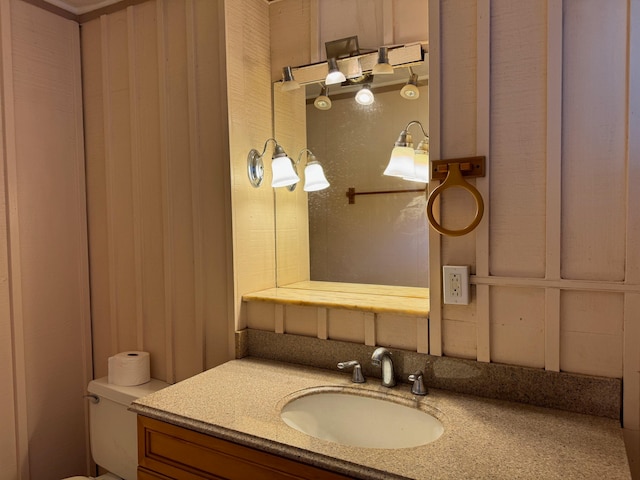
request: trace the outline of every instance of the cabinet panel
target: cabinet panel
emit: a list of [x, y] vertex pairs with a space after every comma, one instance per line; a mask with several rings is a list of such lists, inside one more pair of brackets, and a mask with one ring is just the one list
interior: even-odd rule
[[139, 480], [155, 479], [176, 478], [188, 480], [203, 479], [224, 479], [228, 480], [259, 479], [289, 480], [293, 479], [340, 480], [348, 478], [344, 476], [293, 461], [257, 450], [142, 416], [138, 416], [139, 466]]

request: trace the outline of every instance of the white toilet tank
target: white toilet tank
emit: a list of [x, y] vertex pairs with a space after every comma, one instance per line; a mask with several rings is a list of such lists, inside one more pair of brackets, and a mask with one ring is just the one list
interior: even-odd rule
[[108, 383], [107, 376], [99, 379], [91, 381], [88, 386], [89, 393], [98, 397], [100, 402], [90, 402], [90, 441], [93, 460], [100, 466], [125, 480], [137, 480], [137, 431], [136, 414], [127, 410], [131, 402], [141, 397], [167, 387], [167, 383], [153, 379], [144, 384], [136, 386], [120, 386]]

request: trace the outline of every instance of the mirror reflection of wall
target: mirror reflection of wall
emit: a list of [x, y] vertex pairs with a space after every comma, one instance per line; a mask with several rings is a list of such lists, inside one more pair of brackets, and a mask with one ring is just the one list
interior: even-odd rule
[[[307, 105], [307, 143], [322, 164], [331, 186], [326, 190], [309, 193], [309, 231], [311, 280], [338, 282], [428, 287], [428, 224], [425, 213], [425, 184], [382, 175], [398, 134], [412, 120], [419, 120], [428, 132], [428, 93], [425, 79], [419, 82], [419, 99], [409, 100], [401, 97], [399, 92], [408, 77], [407, 72], [404, 81], [392, 88], [373, 89], [376, 102], [366, 107], [355, 102], [353, 93], [343, 94], [339, 88], [330, 91], [333, 106], [328, 110], [319, 110], [313, 106], [313, 94]], [[354, 204], [349, 204], [346, 192], [351, 186], [358, 192], [421, 189], [423, 192], [364, 195], [356, 196]], [[417, 128], [412, 132], [416, 146], [423, 136]]]

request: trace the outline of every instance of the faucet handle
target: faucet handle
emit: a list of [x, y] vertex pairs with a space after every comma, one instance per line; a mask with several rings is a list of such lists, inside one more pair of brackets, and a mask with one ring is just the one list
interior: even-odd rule
[[424, 384], [423, 375], [422, 371], [419, 370], [408, 376], [409, 381], [414, 382], [411, 388], [411, 392], [416, 395], [420, 395], [422, 396], [427, 395], [428, 392]]
[[362, 373], [361, 366], [358, 361], [353, 360], [346, 362], [341, 362], [337, 364], [337, 368], [341, 370], [348, 368], [353, 367], [353, 371], [352, 380], [353, 383], [365, 383], [365, 379]]

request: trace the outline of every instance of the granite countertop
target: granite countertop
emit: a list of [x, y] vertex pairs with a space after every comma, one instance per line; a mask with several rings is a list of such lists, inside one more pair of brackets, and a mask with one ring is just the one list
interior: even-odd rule
[[[368, 379], [366, 384], [350, 383], [350, 374], [248, 357], [231, 361], [135, 401], [130, 408], [136, 413], [360, 479], [587, 479], [631, 479], [620, 424], [617, 420], [431, 389], [426, 397], [413, 397], [408, 385], [402, 384], [390, 389], [380, 386], [379, 379]], [[361, 389], [413, 399], [421, 404], [421, 408], [435, 412], [444, 426], [445, 432], [437, 441], [423, 446], [391, 450], [351, 447], [310, 437], [286, 425], [279, 416], [281, 406], [298, 392], [324, 386]]]

